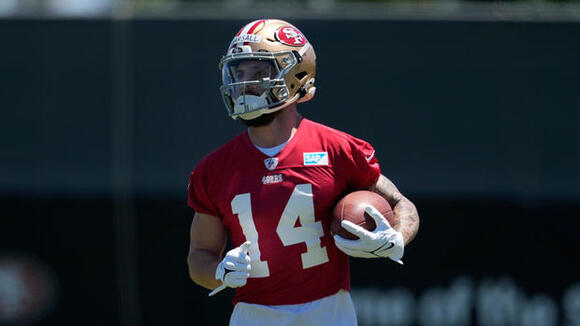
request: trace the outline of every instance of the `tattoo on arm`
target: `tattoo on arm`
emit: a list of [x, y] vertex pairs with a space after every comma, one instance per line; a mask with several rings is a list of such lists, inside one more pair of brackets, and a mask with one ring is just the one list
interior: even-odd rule
[[390, 224], [396, 230], [402, 233], [405, 241], [405, 245], [412, 241], [418, 231], [419, 223], [419, 218], [417, 210], [414, 204], [404, 196], [400, 192], [394, 184], [389, 179], [382, 175], [381, 175], [378, 180], [369, 190], [377, 193], [385, 198], [389, 203], [393, 209], [393, 219]]

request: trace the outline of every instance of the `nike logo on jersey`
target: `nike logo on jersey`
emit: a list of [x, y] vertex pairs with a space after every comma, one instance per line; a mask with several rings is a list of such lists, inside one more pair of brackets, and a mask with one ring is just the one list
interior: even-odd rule
[[303, 153], [304, 165], [307, 166], [328, 166], [329, 164], [328, 157], [328, 153], [326, 152], [305, 152]]
[[365, 157], [366, 161], [369, 162], [373, 159], [375, 153], [374, 149], [371, 154], [367, 157]]

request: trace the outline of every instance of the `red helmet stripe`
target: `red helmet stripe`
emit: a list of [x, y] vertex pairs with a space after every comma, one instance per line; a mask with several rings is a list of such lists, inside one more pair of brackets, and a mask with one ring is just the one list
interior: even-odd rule
[[252, 34], [257, 27], [262, 23], [266, 21], [263, 19], [258, 21], [248, 30], [247, 34]]
[[[251, 22], [240, 29], [230, 44], [229, 50], [230, 48], [230, 50], [238, 46], [239, 43], [233, 43], [237, 36], [238, 37], [244, 35], [252, 34], [254, 32], [258, 29], [258, 27], [265, 23], [266, 19], [262, 19], [260, 20], [256, 20]], [[250, 43], [244, 42], [242, 45], [246, 46]]]
[[242, 28], [237, 36], [241, 35], [245, 35], [249, 33], [247, 32], [258, 22], [260, 22], [257, 20], [252, 22], [251, 22], [247, 24]]
[[[250, 27], [246, 33], [247, 34], [252, 34], [260, 24], [264, 23], [266, 21], [263, 19], [261, 20], [255, 21], [251, 27]], [[248, 42], [244, 42], [243, 45], [247, 45], [249, 44]], [[248, 24], [249, 25], [253, 23]]]

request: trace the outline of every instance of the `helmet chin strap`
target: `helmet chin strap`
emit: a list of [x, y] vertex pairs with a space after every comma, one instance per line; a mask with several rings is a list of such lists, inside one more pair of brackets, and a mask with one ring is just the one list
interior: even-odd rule
[[305, 95], [299, 99], [298, 98], [298, 103], [303, 103], [308, 101], [313, 98], [316, 90], [316, 87], [311, 87]]

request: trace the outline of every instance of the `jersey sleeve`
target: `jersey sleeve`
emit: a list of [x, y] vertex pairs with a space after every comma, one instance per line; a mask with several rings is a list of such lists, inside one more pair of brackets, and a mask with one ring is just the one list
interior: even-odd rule
[[347, 140], [346, 151], [345, 156], [346, 160], [345, 165], [346, 169], [345, 174], [348, 187], [354, 189], [367, 189], [377, 181], [381, 173], [378, 161], [375, 154], [375, 149], [367, 142], [351, 136]]
[[210, 193], [210, 184], [208, 181], [208, 176], [205, 168], [206, 164], [202, 161], [191, 173], [188, 186], [188, 205], [197, 212], [214, 216], [219, 217], [220, 215], [218, 207]]

